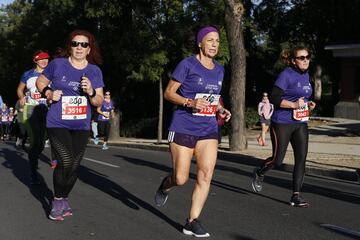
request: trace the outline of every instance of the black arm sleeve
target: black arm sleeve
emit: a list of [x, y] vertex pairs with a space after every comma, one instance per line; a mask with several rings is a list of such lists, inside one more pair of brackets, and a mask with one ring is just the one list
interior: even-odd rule
[[281, 98], [284, 93], [284, 91], [280, 88], [276, 86], [275, 85], [272, 89], [269, 100], [273, 105], [274, 103], [274, 107], [276, 108], [280, 108], [280, 103], [281, 105], [282, 98]]

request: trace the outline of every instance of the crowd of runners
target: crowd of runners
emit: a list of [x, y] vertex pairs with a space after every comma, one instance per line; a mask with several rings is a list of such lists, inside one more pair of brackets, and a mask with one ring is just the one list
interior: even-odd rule
[[[24, 145], [26, 138], [30, 139], [27, 151], [29, 162], [30, 185], [39, 184], [37, 171], [39, 156], [44, 149], [45, 141], [49, 139], [51, 150], [54, 195], [49, 216], [50, 220], [61, 221], [73, 214], [70, 204], [69, 196], [77, 179], [77, 172], [85, 152], [91, 130], [91, 139], [95, 144], [99, 144], [98, 127], [105, 134], [102, 149], [106, 150], [110, 131], [110, 121], [114, 113], [114, 106], [109, 91], [104, 91], [104, 83], [101, 68], [102, 58], [93, 34], [83, 30], [75, 30], [69, 34], [65, 48], [50, 62], [50, 55], [45, 51], [36, 51], [33, 57], [34, 68], [25, 72], [21, 77], [17, 90], [18, 101], [15, 108], [9, 108], [3, 103], [1, 110], [1, 139], [8, 139], [16, 115], [17, 123], [17, 146]], [[196, 36], [196, 53], [184, 59], [177, 65], [165, 90], [164, 97], [176, 106], [169, 128], [168, 138], [173, 168], [163, 179], [155, 192], [155, 204], [160, 207], [165, 205], [169, 200], [170, 192], [174, 187], [184, 185], [189, 179], [191, 160], [196, 157], [196, 182], [193, 189], [190, 208], [183, 229], [184, 234], [199, 237], [207, 237], [211, 234], [204, 228], [199, 219], [208, 196], [217, 158], [219, 139], [219, 118], [226, 122], [230, 121], [231, 113], [224, 106], [220, 96], [225, 69], [215, 60], [220, 44], [219, 30], [213, 26], [206, 26], [199, 29]], [[308, 144], [308, 127], [309, 111], [315, 108], [315, 103], [309, 100], [312, 94], [312, 88], [309, 81], [308, 69], [311, 56], [309, 50], [303, 46], [298, 46], [283, 52], [282, 57], [288, 66], [280, 73], [269, 95], [264, 96], [267, 103], [271, 103], [273, 107], [271, 121], [266, 117], [267, 123], [270, 127], [271, 139], [273, 152], [271, 157], [265, 160], [263, 164], [254, 170], [251, 186], [256, 193], [262, 191], [264, 175], [273, 167], [282, 163], [289, 142], [294, 149], [295, 161], [293, 176], [293, 192], [289, 201], [292, 206], [305, 207], [310, 205], [300, 196], [303, 180]], [[265, 145], [265, 136], [261, 135], [258, 141]]]

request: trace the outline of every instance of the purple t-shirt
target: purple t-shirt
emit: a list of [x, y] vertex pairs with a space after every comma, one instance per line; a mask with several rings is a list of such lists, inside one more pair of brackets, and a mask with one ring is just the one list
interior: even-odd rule
[[[57, 58], [50, 62], [46, 69], [42, 72], [51, 82], [51, 86], [53, 90], [62, 90], [63, 94], [59, 101], [52, 103], [47, 114], [47, 122], [46, 124], [47, 128], [65, 128], [75, 130], [90, 130], [91, 108], [89, 100], [86, 97], [86, 107], [69, 109], [64, 112], [63, 108], [67, 106], [65, 99], [76, 99], [77, 96], [85, 95], [81, 93], [80, 83], [81, 77], [85, 74], [89, 79], [93, 88], [101, 88], [104, 86], [102, 73], [99, 67], [89, 63], [84, 69], [78, 70], [72, 66], [67, 58]], [[81, 119], [76, 119], [76, 114], [83, 114]], [[63, 116], [75, 116], [72, 120]], [[86, 110], [86, 114], [84, 114], [85, 108]]]
[[[180, 95], [186, 98], [194, 99], [197, 93], [219, 94], [221, 90], [224, 73], [224, 69], [220, 64], [215, 61], [215, 67], [211, 70], [204, 67], [196, 57], [197, 56], [192, 56], [186, 58], [179, 63], [172, 74], [172, 78], [182, 84], [181, 85], [178, 91]], [[172, 120], [168, 131], [173, 131], [190, 135], [199, 136], [205, 136], [213, 133], [217, 133], [218, 129], [216, 117], [214, 116], [198, 116], [192, 115], [192, 108], [179, 107], [174, 111]]]
[[[308, 72], [302, 73], [292, 67], [288, 67], [282, 71], [278, 77], [274, 85], [278, 87], [284, 91], [282, 98], [283, 99], [294, 102], [298, 100], [299, 98], [304, 97], [304, 101], [307, 102], [312, 94], [312, 87], [309, 81], [309, 76]], [[289, 124], [294, 123], [302, 123], [300, 121], [293, 119], [293, 109], [285, 108], [279, 108], [275, 109], [271, 119], [272, 119], [272, 122], [279, 123]]]
[[101, 114], [99, 114], [98, 118], [98, 122], [99, 121], [107, 122], [110, 121], [110, 117], [111, 111], [112, 111], [114, 107], [113, 108], [113, 103], [111, 99], [109, 102], [108, 102], [104, 100], [101, 107], [101, 111], [108, 114], [108, 117], [105, 116]]

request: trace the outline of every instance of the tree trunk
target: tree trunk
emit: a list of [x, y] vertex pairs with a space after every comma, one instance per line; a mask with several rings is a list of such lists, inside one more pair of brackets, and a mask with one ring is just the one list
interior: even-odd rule
[[242, 20], [245, 10], [241, 2], [237, 0], [224, 0], [225, 6], [225, 25], [231, 59], [231, 68], [230, 99], [232, 116], [231, 125], [230, 143], [229, 144], [231, 151], [239, 151], [247, 148], [247, 143], [245, 123], [245, 96], [246, 74], [246, 54], [244, 44]]
[[157, 143], [160, 144], [162, 140], [162, 136], [163, 118], [163, 90], [162, 77], [160, 77], [159, 84], [159, 108], [158, 125], [158, 130], [157, 139]]
[[319, 64], [318, 66], [317, 64], [315, 73], [313, 77], [314, 81], [314, 99], [319, 101], [320, 99], [321, 101], [322, 89], [322, 68]]
[[111, 123], [110, 133], [109, 138], [110, 141], [118, 140], [120, 137], [120, 115], [118, 111], [115, 111], [114, 114], [114, 118], [112, 118], [110, 123]]

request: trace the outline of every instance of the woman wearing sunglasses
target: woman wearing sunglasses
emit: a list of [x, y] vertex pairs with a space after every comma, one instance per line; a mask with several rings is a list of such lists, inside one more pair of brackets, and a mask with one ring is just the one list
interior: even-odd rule
[[[51, 104], [48, 112], [46, 125], [51, 145], [52, 156], [57, 162], [53, 175], [54, 193], [54, 198], [49, 218], [58, 221], [62, 221], [65, 217], [73, 214], [69, 204], [68, 197], [77, 179], [77, 173], [79, 166], [84, 154], [89, 135], [90, 128], [91, 106], [100, 106], [103, 101], [103, 88], [104, 84], [101, 69], [96, 65], [102, 62], [101, 56], [93, 35], [87, 31], [81, 30], [74, 30], [69, 36], [63, 58], [57, 58], [52, 61], [39, 77], [36, 83], [38, 88]], [[51, 88], [47, 86], [51, 84]]]
[[291, 143], [293, 149], [295, 162], [293, 172], [293, 193], [290, 202], [290, 206], [302, 207], [306, 207], [310, 205], [300, 196], [305, 170], [305, 165], [308, 149], [308, 127], [307, 122], [309, 119], [310, 111], [315, 108], [315, 103], [309, 100], [312, 94], [312, 87], [310, 84], [308, 70], [311, 56], [308, 48], [301, 46], [297, 46], [290, 50], [282, 51], [282, 57], [288, 67], [283, 70], [278, 77], [275, 83], [270, 96], [270, 101], [275, 107], [271, 120], [271, 130], [270, 132], [272, 144], [272, 157], [265, 160], [261, 167], [254, 169], [252, 187], [255, 192], [260, 192], [262, 189], [264, 176], [272, 167], [281, 165], [285, 156], [289, 142]]

